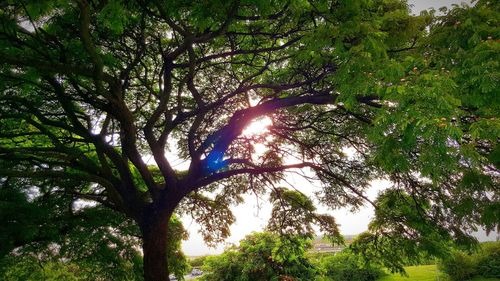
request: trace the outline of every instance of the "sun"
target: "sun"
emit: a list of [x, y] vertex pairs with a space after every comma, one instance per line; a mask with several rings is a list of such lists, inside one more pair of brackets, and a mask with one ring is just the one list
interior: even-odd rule
[[[251, 144], [253, 147], [252, 159], [257, 159], [265, 154], [268, 150], [266, 143], [272, 140], [272, 136], [268, 135], [269, 131], [268, 127], [272, 125], [272, 121], [270, 117], [264, 116], [253, 121], [241, 132], [244, 137], [252, 139]], [[262, 136], [264, 138], [258, 138]]]
[[273, 124], [271, 118], [265, 116], [257, 119], [253, 121], [247, 126], [243, 129], [242, 134], [243, 136], [248, 137], [263, 135], [269, 131], [268, 127]]

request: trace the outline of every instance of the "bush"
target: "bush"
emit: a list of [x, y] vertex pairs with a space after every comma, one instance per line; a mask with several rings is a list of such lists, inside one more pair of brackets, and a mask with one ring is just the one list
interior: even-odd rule
[[201, 278], [201, 280], [206, 281], [213, 281], [217, 280], [224, 281], [236, 280], [241, 279], [242, 271], [242, 265], [239, 259], [239, 254], [235, 248], [224, 250], [226, 251], [220, 255], [216, 256], [210, 256], [205, 259], [204, 263], [202, 268], [204, 273]]
[[210, 256], [201, 256], [193, 258], [188, 261], [189, 265], [193, 268], [197, 268], [201, 267], [204, 264], [205, 260]]
[[123, 260], [119, 263], [110, 258], [108, 264], [100, 263], [93, 261], [86, 261], [82, 260], [74, 261], [66, 260], [48, 256], [37, 256], [29, 254], [11, 254], [0, 259], [0, 280], [5, 281], [87, 281], [103, 280], [110, 281], [136, 281], [143, 280], [140, 270], [140, 263], [143, 259], [137, 259], [133, 261]]
[[482, 251], [478, 254], [477, 265], [477, 271], [481, 276], [489, 278], [500, 278], [500, 242], [490, 242], [482, 244]]
[[338, 281], [372, 281], [376, 280], [385, 274], [380, 266], [364, 263], [360, 257], [352, 253], [346, 251], [323, 258], [321, 262], [321, 266], [324, 272], [325, 277], [329, 280]]
[[56, 281], [60, 280], [71, 281], [83, 281], [88, 280], [82, 270], [77, 265], [70, 263], [66, 263], [54, 261], [42, 262], [37, 258], [30, 256], [11, 256], [9, 255], [0, 260], [0, 280], [7, 281], [38, 281], [42, 280], [47, 281]]
[[459, 251], [454, 251], [449, 258], [442, 260], [439, 264], [439, 269], [449, 275], [449, 276], [452, 281], [460, 281], [467, 280], [471, 278], [476, 275], [476, 262], [473, 257], [463, 252]]
[[309, 261], [305, 257], [306, 250], [310, 247], [310, 241], [296, 236], [280, 237], [270, 233], [255, 233], [248, 236], [240, 242], [240, 246], [231, 248], [227, 250], [222, 254], [218, 256], [211, 256], [206, 259], [203, 266], [204, 275], [200, 279], [206, 281], [235, 281], [258, 280], [284, 281], [299, 280], [314, 280], [316, 270]]
[[469, 254], [459, 251], [455, 251], [448, 259], [442, 260], [439, 264], [440, 270], [448, 274], [453, 281], [459, 281], [468, 280], [476, 276], [480, 276], [488, 278], [500, 278], [500, 242], [489, 242], [481, 244], [481, 249], [477, 253]]

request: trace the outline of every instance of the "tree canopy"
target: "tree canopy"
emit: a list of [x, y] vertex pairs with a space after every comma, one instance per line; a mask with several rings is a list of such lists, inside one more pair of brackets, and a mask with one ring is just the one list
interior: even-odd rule
[[[291, 172], [303, 172], [323, 183], [317, 195], [320, 202], [332, 208], [349, 207], [356, 209], [366, 204], [380, 205], [375, 222], [370, 226], [371, 236], [400, 237], [391, 241], [421, 241], [430, 236], [457, 242], [471, 242], [470, 232], [480, 226], [492, 231], [500, 225], [499, 180], [500, 97], [499, 93], [500, 5], [495, 1], [476, 1], [473, 7], [457, 6], [438, 17], [432, 10], [413, 17], [405, 0], [342, 0], [144, 1], [139, 0], [7, 1], [0, 3], [0, 191], [15, 187], [14, 197], [47, 195], [49, 201], [61, 194], [66, 200], [81, 199], [96, 201], [99, 210], [113, 211], [138, 225], [144, 256], [144, 274], [146, 281], [168, 281], [167, 246], [172, 244], [167, 228], [173, 213], [190, 214], [202, 224], [205, 241], [215, 244], [229, 235], [229, 226], [234, 220], [230, 206], [241, 202], [244, 193], [266, 194], [272, 189], [275, 203], [284, 194], [288, 206], [314, 213], [312, 206], [293, 203], [302, 197], [275, 188]], [[373, 203], [365, 194], [371, 179], [386, 177], [394, 183], [385, 197]], [[339, 236], [334, 218], [315, 214], [329, 236]], [[257, 134], [241, 133], [252, 121], [270, 119], [270, 125]], [[15, 222], [23, 228], [21, 240], [28, 244], [33, 233], [20, 217]], [[168, 151], [190, 164], [187, 170], [177, 170]], [[36, 225], [51, 229], [57, 225], [44, 226], [44, 216]], [[262, 154], [256, 151], [257, 144], [266, 147]], [[298, 232], [308, 228], [289, 227]]]
[[[0, 279], [8, 281], [67, 280], [83, 281], [104, 280], [126, 280], [130, 281], [141, 280], [143, 274], [142, 265], [140, 231], [136, 224], [122, 214], [98, 204], [91, 204], [91, 201], [82, 201], [72, 196], [70, 192], [38, 183], [38, 194], [34, 195], [31, 187], [17, 186], [5, 181], [0, 192], [0, 220], [5, 223], [0, 226]], [[167, 252], [170, 271], [180, 278], [187, 272], [187, 258], [181, 252], [181, 241], [187, 234], [179, 220], [173, 216], [170, 221], [168, 234], [169, 240]]]
[[200, 279], [207, 281], [225, 281], [268, 280], [272, 281], [285, 280], [314, 280], [317, 270], [306, 257], [306, 252], [311, 246], [311, 241], [303, 237], [295, 236], [289, 236], [283, 237], [267, 232], [261, 233], [252, 233], [241, 240], [238, 247], [233, 247], [226, 249], [224, 253], [218, 256], [210, 256], [204, 262], [203, 268], [205, 273]]

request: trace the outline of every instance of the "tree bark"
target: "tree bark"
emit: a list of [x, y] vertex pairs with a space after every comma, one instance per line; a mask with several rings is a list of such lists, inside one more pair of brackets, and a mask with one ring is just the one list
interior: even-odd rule
[[171, 212], [169, 213], [151, 217], [142, 225], [143, 239], [143, 261], [144, 277], [145, 281], [170, 281], [167, 259], [167, 246], [168, 224], [172, 214]]

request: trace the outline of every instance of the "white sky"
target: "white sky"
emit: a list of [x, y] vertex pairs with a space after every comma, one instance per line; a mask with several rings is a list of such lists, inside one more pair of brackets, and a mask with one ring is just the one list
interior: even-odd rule
[[[245, 203], [233, 208], [233, 212], [236, 217], [236, 221], [231, 227], [231, 236], [222, 244], [215, 248], [210, 248], [205, 245], [201, 236], [198, 232], [200, 226], [189, 217], [183, 217], [182, 220], [186, 229], [190, 232], [190, 236], [188, 240], [183, 242], [182, 249], [189, 256], [195, 256], [221, 253], [226, 246], [230, 244], [235, 244], [253, 231], [262, 231], [266, 225], [271, 213], [271, 206], [265, 197], [257, 199], [255, 195], [249, 195], [245, 197]], [[342, 209], [333, 211], [323, 206], [317, 204], [318, 212], [331, 214], [335, 217], [337, 222], [340, 226], [341, 233], [346, 234], [357, 234], [367, 229], [367, 225], [373, 215], [373, 208], [366, 207], [353, 214], [349, 209]], [[299, 190], [314, 199], [313, 192], [319, 188], [311, 184], [302, 178], [291, 173], [287, 180]], [[391, 185], [390, 182], [385, 180], [377, 180], [373, 182], [372, 187], [368, 193], [369, 199], [375, 199], [379, 191]]]
[[437, 10], [442, 7], [446, 6], [450, 8], [453, 4], [459, 4], [463, 2], [469, 4], [472, 2], [469, 0], [416, 0], [408, 0], [408, 3], [413, 6], [412, 7], [412, 11], [417, 14], [422, 10], [426, 9], [433, 8]]
[[[271, 205], [265, 200], [268, 198], [258, 198], [249, 195], [245, 197], [245, 203], [233, 208], [233, 212], [236, 218], [236, 222], [231, 227], [231, 235], [226, 241], [215, 248], [211, 248], [206, 245], [198, 231], [201, 227], [189, 217], [182, 217], [183, 224], [188, 231], [190, 235], [188, 240], [183, 241], [182, 248], [185, 254], [189, 256], [196, 256], [221, 253], [227, 245], [236, 243], [247, 235], [254, 231], [262, 231], [266, 224], [271, 212]], [[318, 211], [322, 213], [327, 213], [333, 215], [340, 226], [341, 233], [346, 234], [357, 234], [366, 230], [369, 222], [373, 216], [373, 209], [367, 206], [358, 211], [353, 213], [348, 208], [333, 211], [318, 205]], [[413, 6], [412, 10], [416, 13], [424, 9], [432, 7], [437, 9], [443, 6], [450, 6], [454, 3], [459, 3], [464, 2], [459, 0], [441, 0], [437, 1], [423, 0], [411, 0], [407, 2]], [[292, 173], [288, 181], [305, 194], [311, 195], [318, 187], [295, 175], [295, 177]], [[372, 182], [372, 186], [368, 193], [369, 198], [373, 199], [377, 196], [378, 192], [390, 186], [390, 181], [380, 179]], [[482, 240], [486, 239], [484, 233], [479, 234]], [[489, 239], [495, 239], [495, 235], [489, 237]], [[185, 163], [178, 166], [184, 166], [189, 163]]]

